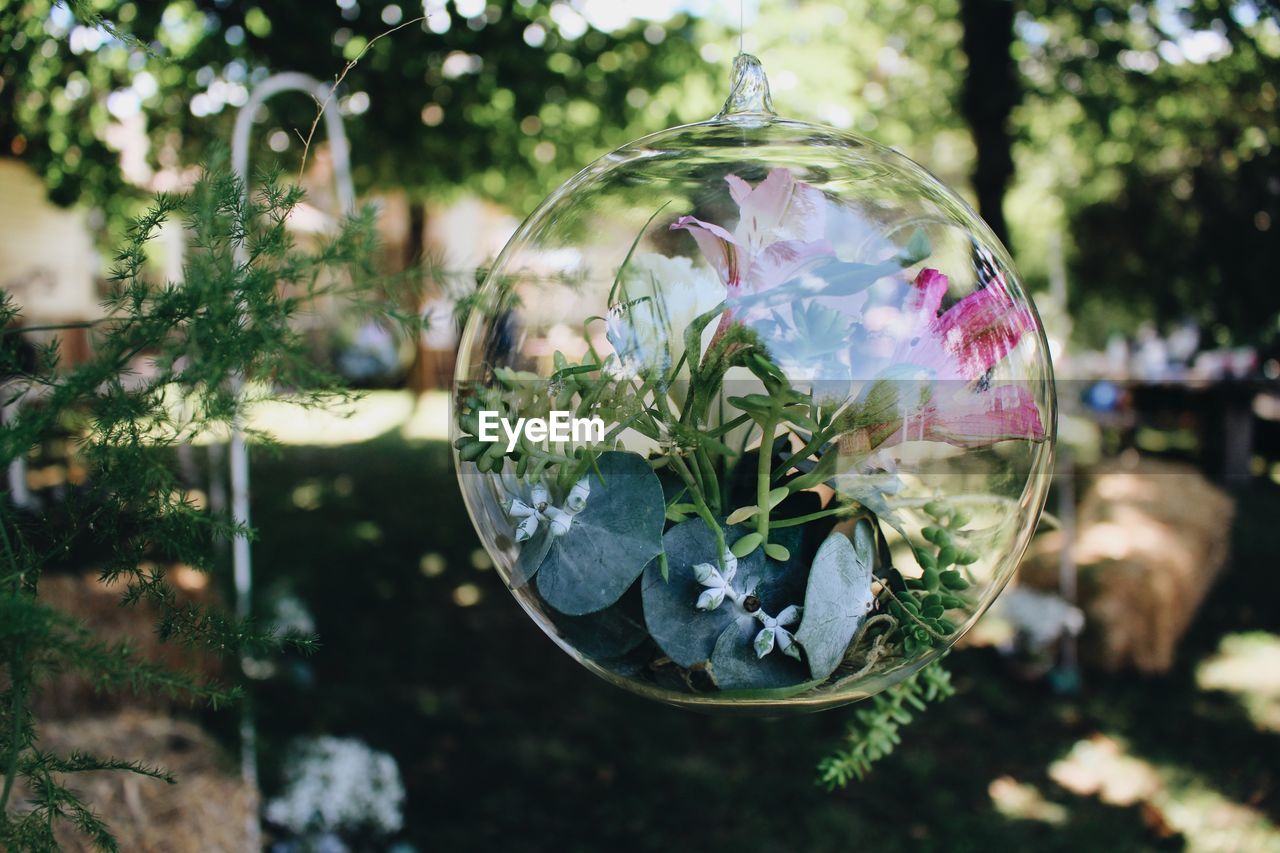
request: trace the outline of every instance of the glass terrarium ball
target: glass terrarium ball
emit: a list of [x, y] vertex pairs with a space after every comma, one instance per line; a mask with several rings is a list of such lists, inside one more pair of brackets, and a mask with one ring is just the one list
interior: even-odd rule
[[1039, 320], [1000, 242], [965, 202], [915, 162], [849, 132], [776, 118], [758, 62], [740, 56], [732, 96], [714, 120], [657, 133], [607, 154], [554, 192], [514, 234], [475, 297], [462, 339], [451, 423], [459, 478], [471, 520], [523, 609], [570, 655], [610, 682], [665, 703], [710, 709], [817, 710], [872, 695], [936, 659], [979, 618], [1011, 576], [1037, 523], [1048, 485], [1056, 416], [1051, 365]]

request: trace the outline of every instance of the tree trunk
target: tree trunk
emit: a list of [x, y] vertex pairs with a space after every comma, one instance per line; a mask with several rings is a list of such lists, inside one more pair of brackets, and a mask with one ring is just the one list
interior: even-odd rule
[[[426, 203], [415, 199], [408, 205], [409, 219], [403, 267], [406, 271], [421, 264], [425, 256]], [[415, 340], [414, 359], [409, 371], [407, 384], [417, 398], [434, 385], [434, 377], [431, 368], [429, 355], [424, 345], [423, 336], [419, 334]], [[415, 313], [419, 313], [424, 309], [420, 302], [410, 306]], [[416, 288], [410, 292], [417, 293]]]
[[974, 139], [977, 157], [972, 179], [980, 213], [1000, 239], [1008, 245], [1008, 234], [1003, 209], [1004, 195], [1013, 175], [1012, 138], [1008, 126], [1010, 114], [1022, 95], [1011, 50], [1014, 39], [1014, 8], [1012, 0], [962, 0], [960, 15], [963, 28], [963, 48], [968, 57], [968, 69], [963, 86], [962, 109]]

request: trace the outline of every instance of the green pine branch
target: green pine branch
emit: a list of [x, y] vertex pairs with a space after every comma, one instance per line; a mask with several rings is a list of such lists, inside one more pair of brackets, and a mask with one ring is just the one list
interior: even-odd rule
[[[60, 780], [62, 774], [91, 770], [114, 770], [166, 778], [165, 772], [122, 759], [75, 755], [59, 758], [41, 749], [31, 701], [54, 672], [79, 671], [95, 689], [157, 694], [215, 707], [237, 700], [238, 688], [193, 678], [140, 659], [127, 644], [104, 644], [79, 622], [36, 598], [42, 574], [57, 564], [91, 561], [104, 581], [119, 584], [123, 606], [144, 604], [155, 612], [160, 639], [223, 656], [271, 654], [287, 646], [309, 652], [316, 641], [230, 615], [219, 608], [182, 601], [169, 581], [166, 567], [180, 563], [211, 572], [218, 541], [244, 532], [229, 517], [212, 514], [191, 498], [175, 463], [179, 447], [206, 433], [224, 434], [253, 401], [281, 398], [315, 407], [348, 397], [339, 380], [315, 363], [311, 344], [299, 330], [298, 316], [323, 301], [340, 300], [347, 313], [387, 317], [386, 305], [416, 304], [428, 276], [380, 276], [375, 215], [368, 209], [346, 219], [331, 240], [299, 249], [285, 223], [303, 194], [271, 172], [249, 197], [219, 151], [188, 193], [161, 195], [132, 223], [112, 265], [106, 320], [84, 325], [92, 336], [93, 356], [83, 364], [65, 365], [56, 343], [24, 352], [14, 330], [22, 325], [21, 310], [8, 293], [0, 296], [0, 395], [18, 411], [0, 430], [0, 466], [62, 439], [89, 474], [83, 486], [67, 489], [65, 499], [34, 514], [0, 499], [0, 850], [54, 849], [54, 823], [68, 820], [102, 850], [116, 849], [109, 828]], [[165, 223], [184, 223], [191, 239], [181, 282], [155, 282], [148, 273], [148, 247]], [[407, 334], [418, 332], [418, 318], [405, 317]], [[21, 782], [25, 803], [18, 809], [13, 794]]]
[[861, 781], [868, 775], [875, 763], [891, 754], [901, 741], [900, 729], [911, 722], [917, 714], [926, 711], [928, 703], [935, 703], [955, 694], [949, 674], [938, 660], [909, 678], [871, 698], [866, 706], [856, 709], [848, 730], [845, 744], [819, 763], [819, 781], [829, 790], [848, 785], [852, 781]]

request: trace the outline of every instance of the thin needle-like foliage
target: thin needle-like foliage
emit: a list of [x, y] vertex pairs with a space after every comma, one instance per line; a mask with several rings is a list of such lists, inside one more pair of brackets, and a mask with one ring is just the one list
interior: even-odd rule
[[[22, 324], [21, 307], [6, 293], [0, 305], [2, 400], [14, 412], [0, 430], [0, 463], [8, 466], [59, 437], [72, 436], [67, 450], [88, 473], [82, 485], [69, 489], [56, 506], [21, 506], [5, 493], [0, 504], [0, 849], [54, 849], [57, 822], [68, 821], [102, 850], [118, 848], [108, 827], [66, 780], [83, 771], [117, 770], [173, 781], [164, 771], [121, 758], [82, 755], [56, 756], [42, 749], [32, 703], [53, 673], [75, 671], [98, 690], [161, 694], [216, 708], [239, 698], [237, 686], [202, 680], [143, 661], [128, 645], [100, 642], [86, 626], [37, 597], [44, 573], [88, 553], [102, 580], [121, 591], [123, 605], [145, 604], [156, 615], [161, 639], [223, 657], [269, 654], [287, 645], [308, 651], [316, 641], [232, 616], [219, 607], [183, 602], [169, 580], [168, 567], [180, 564], [213, 571], [218, 541], [245, 531], [195, 501], [175, 462], [180, 447], [201, 436], [221, 436], [257, 400], [285, 398], [305, 406], [326, 404], [346, 397], [337, 378], [318, 366], [297, 320], [324, 301], [342, 300], [344, 310], [386, 313], [385, 306], [411, 303], [400, 290], [424, 276], [384, 277], [374, 264], [378, 243], [372, 210], [348, 217], [332, 237], [305, 249], [296, 244], [286, 222], [303, 193], [268, 173], [249, 195], [219, 153], [188, 193], [162, 195], [132, 225], [113, 262], [104, 321], [88, 325], [93, 355], [79, 364], [67, 364], [56, 341], [26, 353], [17, 330]], [[189, 246], [181, 282], [155, 283], [146, 272], [149, 245], [166, 222], [185, 225]], [[416, 317], [399, 317], [415, 332]]]

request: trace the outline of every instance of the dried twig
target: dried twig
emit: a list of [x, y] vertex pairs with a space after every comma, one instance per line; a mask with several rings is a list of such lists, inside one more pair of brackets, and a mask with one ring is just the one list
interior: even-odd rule
[[304, 145], [301, 161], [298, 172], [298, 180], [300, 184], [304, 173], [309, 151], [314, 134], [322, 117], [338, 88], [342, 83], [347, 75], [378, 41], [406, 27], [426, 20], [426, 15], [416, 17], [383, 32], [371, 39], [364, 47], [357, 56], [348, 62], [336, 77], [323, 102], [317, 102], [317, 112], [305, 137], [299, 132], [298, 134]]

